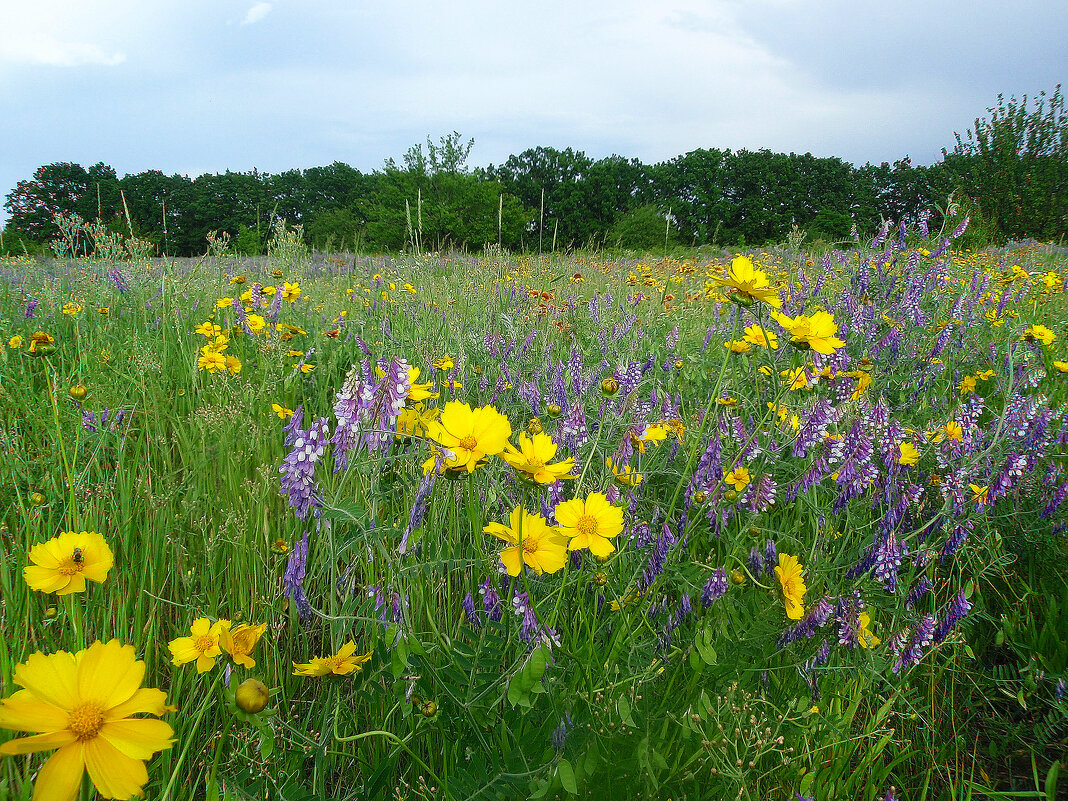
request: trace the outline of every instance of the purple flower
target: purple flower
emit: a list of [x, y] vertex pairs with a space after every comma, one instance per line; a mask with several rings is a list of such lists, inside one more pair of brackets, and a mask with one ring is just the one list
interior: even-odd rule
[[709, 608], [716, 601], [725, 595], [729, 587], [728, 579], [724, 566], [716, 569], [704, 586], [701, 598], [702, 607]]
[[907, 596], [905, 603], [906, 609], [913, 609], [918, 602], [932, 589], [932, 585], [929, 579], [924, 575], [910, 591]]
[[502, 618], [501, 599], [489, 576], [487, 577], [481, 585], [478, 593], [483, 596], [483, 609], [488, 619], [495, 622], [499, 622]]
[[478, 628], [482, 625], [478, 618], [472, 595], [469, 591], [465, 596], [462, 602], [462, 606], [467, 620], [474, 628]]
[[302, 520], [306, 518], [309, 510], [314, 507], [318, 510], [320, 504], [314, 496], [315, 484], [314, 476], [315, 464], [323, 455], [327, 441], [328, 425], [326, 418], [318, 418], [307, 430], [295, 432], [292, 442], [292, 448], [285, 458], [280, 468], [282, 493], [287, 496], [290, 506], [294, 508], [298, 517]]
[[947, 606], [943, 613], [941, 621], [934, 631], [934, 642], [942, 642], [957, 623], [966, 616], [973, 606], [966, 598], [962, 590]]
[[769, 539], [766, 542], [763, 554], [763, 575], [773, 575], [775, 566], [778, 564], [778, 554], [776, 545], [773, 540]]
[[930, 615], [925, 615], [917, 626], [912, 635], [908, 640], [907, 645], [901, 646], [902, 638], [896, 640], [891, 644], [900, 648], [900, 656], [891, 670], [896, 674], [902, 672], [918, 662], [922, 657], [924, 649], [932, 645], [935, 626], [935, 618]]
[[25, 312], [24, 319], [32, 319], [34, 316], [35, 310], [39, 304], [39, 300], [35, 298], [31, 298], [27, 304]]
[[296, 543], [288, 559], [283, 581], [284, 593], [296, 605], [300, 618], [305, 620], [311, 617], [311, 607], [303, 589], [308, 551], [308, 536], [306, 530], [300, 541]]
[[129, 291], [129, 287], [120, 271], [117, 267], [113, 267], [107, 271], [107, 277], [117, 291], [124, 294]]

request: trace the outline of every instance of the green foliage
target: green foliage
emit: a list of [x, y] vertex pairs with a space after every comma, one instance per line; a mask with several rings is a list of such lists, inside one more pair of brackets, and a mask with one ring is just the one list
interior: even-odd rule
[[648, 250], [678, 244], [678, 238], [673, 227], [669, 227], [666, 215], [654, 204], [645, 204], [621, 215], [613, 225], [607, 238], [609, 244], [627, 249]]
[[995, 221], [1004, 237], [1046, 240], [1062, 237], [1068, 229], [1068, 111], [1059, 84], [1050, 96], [1041, 91], [1032, 107], [1026, 94], [1020, 99], [998, 95], [996, 106], [987, 109], [987, 116], [976, 120], [963, 136], [956, 134], [956, 144], [951, 154], [943, 151], [946, 168], [963, 182], [965, 189]]

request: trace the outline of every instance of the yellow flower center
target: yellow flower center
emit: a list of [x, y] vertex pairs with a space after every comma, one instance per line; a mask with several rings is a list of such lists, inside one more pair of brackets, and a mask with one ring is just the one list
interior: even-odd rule
[[574, 526], [580, 535], [593, 535], [597, 533], [598, 529], [597, 519], [589, 515], [581, 515]]
[[476, 438], [472, 435], [467, 435], [460, 439], [458, 446], [467, 450], [474, 450], [477, 446], [478, 443]]
[[197, 637], [194, 642], [194, 648], [201, 653], [205, 653], [216, 646], [216, 640], [209, 634], [204, 634]]
[[535, 474], [544, 468], [546, 464], [544, 461], [537, 459], [530, 459], [527, 463], [526, 472], [533, 474]]
[[535, 554], [538, 550], [538, 541], [533, 538], [524, 537], [523, 540], [522, 545], [524, 553], [529, 554]]
[[103, 710], [96, 702], [87, 702], [75, 707], [68, 715], [68, 728], [79, 740], [84, 741], [90, 740], [96, 737], [104, 721]]
[[81, 561], [76, 561], [73, 555], [64, 558], [57, 568], [58, 572], [64, 575], [69, 576], [81, 573], [84, 565]]

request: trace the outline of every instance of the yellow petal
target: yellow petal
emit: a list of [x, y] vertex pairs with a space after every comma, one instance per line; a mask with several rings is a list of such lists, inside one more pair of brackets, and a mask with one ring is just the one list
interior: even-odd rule
[[12, 740], [0, 745], [0, 754], [9, 755], [27, 754], [47, 750], [61, 748], [77, 740], [76, 735], [68, 729], [50, 732]]
[[19, 690], [0, 703], [0, 728], [34, 732], [55, 732], [67, 727], [68, 712], [42, 700], [28, 690]]
[[141, 760], [148, 760], [156, 753], [170, 748], [174, 742], [174, 732], [170, 725], [158, 719], [127, 719], [105, 723], [101, 728], [99, 734], [119, 751], [128, 757]]
[[511, 576], [515, 577], [519, 575], [522, 569], [521, 548], [515, 547], [505, 549], [501, 552], [500, 557], [501, 561]]
[[148, 782], [148, 775], [143, 761], [125, 755], [116, 747], [99, 736], [85, 742], [85, 764], [93, 783], [101, 794], [108, 798], [127, 799], [141, 794], [143, 786]]
[[614, 544], [608, 539], [602, 536], [590, 536], [589, 550], [597, 557], [602, 558], [606, 558], [616, 550]]
[[105, 721], [111, 721], [120, 720], [135, 714], [145, 713], [159, 716], [171, 710], [166, 701], [167, 697], [164, 691], [153, 688], [140, 688], [128, 700], [105, 711]]
[[76, 685], [76, 663], [73, 655], [67, 652], [58, 652], [47, 656], [39, 652], [29, 656], [26, 662], [15, 666], [14, 683], [27, 689], [43, 700], [63, 709], [69, 710], [74, 708], [78, 701]]
[[56, 591], [58, 595], [66, 595], [85, 591], [86, 587], [86, 581], [84, 575], [80, 573], [74, 573], [69, 578], [69, 582], [63, 587]]
[[80, 697], [99, 700], [105, 709], [124, 703], [141, 687], [145, 671], [145, 663], [136, 659], [136, 651], [132, 645], [123, 645], [115, 638], [105, 644], [98, 642], [89, 647], [80, 660], [78, 666], [78, 688]]
[[54, 592], [65, 587], [69, 581], [70, 577], [51, 567], [28, 565], [23, 570], [23, 575], [27, 584], [32, 590], [49, 593]]
[[34, 788], [34, 801], [74, 801], [79, 791], [84, 770], [84, 750], [81, 742], [76, 741], [59, 750], [46, 761], [38, 774]]

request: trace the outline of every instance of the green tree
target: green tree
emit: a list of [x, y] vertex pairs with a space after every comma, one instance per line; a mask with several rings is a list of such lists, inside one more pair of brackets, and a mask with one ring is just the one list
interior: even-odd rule
[[964, 189], [986, 215], [992, 216], [1005, 237], [1047, 239], [1061, 237], [1068, 233], [1068, 118], [1061, 86], [1057, 85], [1051, 96], [1041, 91], [1032, 106], [1026, 94], [1019, 100], [1013, 95], [1008, 101], [999, 93], [996, 106], [987, 109], [987, 116], [976, 120], [964, 136], [955, 134], [956, 144], [952, 152], [943, 151], [944, 163], [947, 169], [958, 178]]

